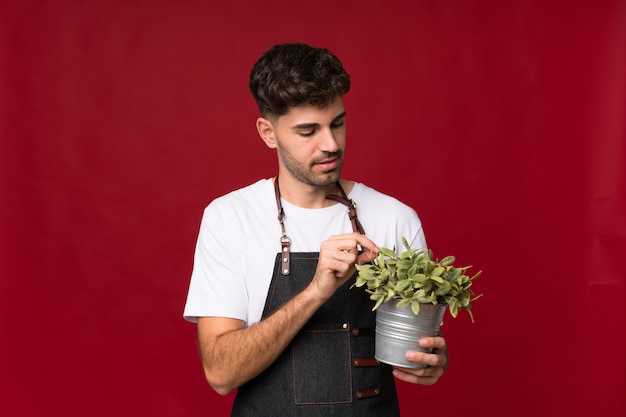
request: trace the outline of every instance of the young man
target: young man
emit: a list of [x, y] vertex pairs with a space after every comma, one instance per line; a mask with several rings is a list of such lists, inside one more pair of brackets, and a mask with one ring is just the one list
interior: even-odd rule
[[426, 247], [421, 223], [414, 210], [393, 198], [340, 176], [346, 143], [346, 113], [341, 97], [350, 90], [350, 79], [338, 59], [328, 51], [303, 44], [285, 44], [272, 47], [254, 65], [250, 78], [250, 88], [261, 112], [256, 124], [259, 135], [268, 147], [277, 151], [278, 174], [216, 199], [205, 210], [197, 243], [194, 266], [184, 317], [197, 323], [200, 350], [207, 382], [221, 395], [238, 388], [232, 416], [363, 416], [390, 416], [398, 414], [394, 377], [409, 382], [426, 385], [434, 384], [443, 373], [447, 362], [447, 348], [442, 336], [419, 340], [421, 346], [434, 348], [433, 353], [407, 352], [409, 361], [430, 366], [419, 370], [399, 369], [378, 363], [374, 358], [374, 314], [371, 310], [373, 303], [363, 289], [351, 289], [356, 263], [366, 263], [377, 254], [379, 246], [402, 248], [403, 235], [413, 247]]

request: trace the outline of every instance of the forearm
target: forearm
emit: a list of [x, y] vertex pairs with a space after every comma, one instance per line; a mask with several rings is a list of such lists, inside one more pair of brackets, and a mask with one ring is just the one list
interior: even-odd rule
[[272, 314], [255, 325], [245, 328], [221, 330], [216, 330], [199, 320], [198, 326], [200, 347], [205, 374], [208, 382], [218, 393], [224, 395], [255, 377], [273, 363], [293, 339], [298, 332], [325, 300], [316, 295], [315, 291], [308, 287]]

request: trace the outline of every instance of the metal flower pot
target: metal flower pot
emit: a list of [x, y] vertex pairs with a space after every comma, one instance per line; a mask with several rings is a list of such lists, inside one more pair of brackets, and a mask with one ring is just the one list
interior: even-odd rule
[[410, 350], [429, 353], [433, 350], [420, 347], [418, 343], [419, 339], [438, 335], [447, 305], [420, 304], [419, 314], [415, 315], [412, 311], [410, 305], [398, 308], [396, 305], [400, 300], [393, 299], [384, 303], [377, 308], [376, 317], [375, 358], [381, 362], [401, 367], [417, 369], [425, 367], [405, 360], [405, 353]]

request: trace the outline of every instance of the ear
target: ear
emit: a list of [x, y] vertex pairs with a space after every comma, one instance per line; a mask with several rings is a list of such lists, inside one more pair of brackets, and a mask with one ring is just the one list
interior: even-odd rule
[[256, 121], [257, 130], [261, 138], [269, 148], [275, 149], [277, 147], [276, 143], [276, 139], [275, 135], [274, 126], [270, 120], [260, 117]]

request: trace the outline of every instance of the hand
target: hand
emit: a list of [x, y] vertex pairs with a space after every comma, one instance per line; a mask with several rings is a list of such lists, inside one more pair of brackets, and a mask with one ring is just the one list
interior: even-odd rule
[[[356, 270], [355, 263], [363, 263], [368, 262], [377, 256], [379, 249], [373, 241], [358, 233], [345, 234], [332, 236], [321, 244], [319, 258], [315, 275], [311, 283], [319, 296], [325, 300], [331, 297], [339, 286], [352, 276]], [[359, 256], [359, 246], [362, 248], [363, 252]]]
[[448, 352], [446, 343], [444, 337], [427, 337], [419, 340], [420, 346], [424, 348], [433, 348], [433, 353], [426, 353], [415, 351], [408, 351], [406, 355], [408, 361], [423, 365], [428, 365], [428, 367], [420, 369], [413, 369], [394, 367], [393, 373], [398, 379], [415, 384], [428, 385], [432, 385], [436, 383], [443, 374], [448, 365]]

